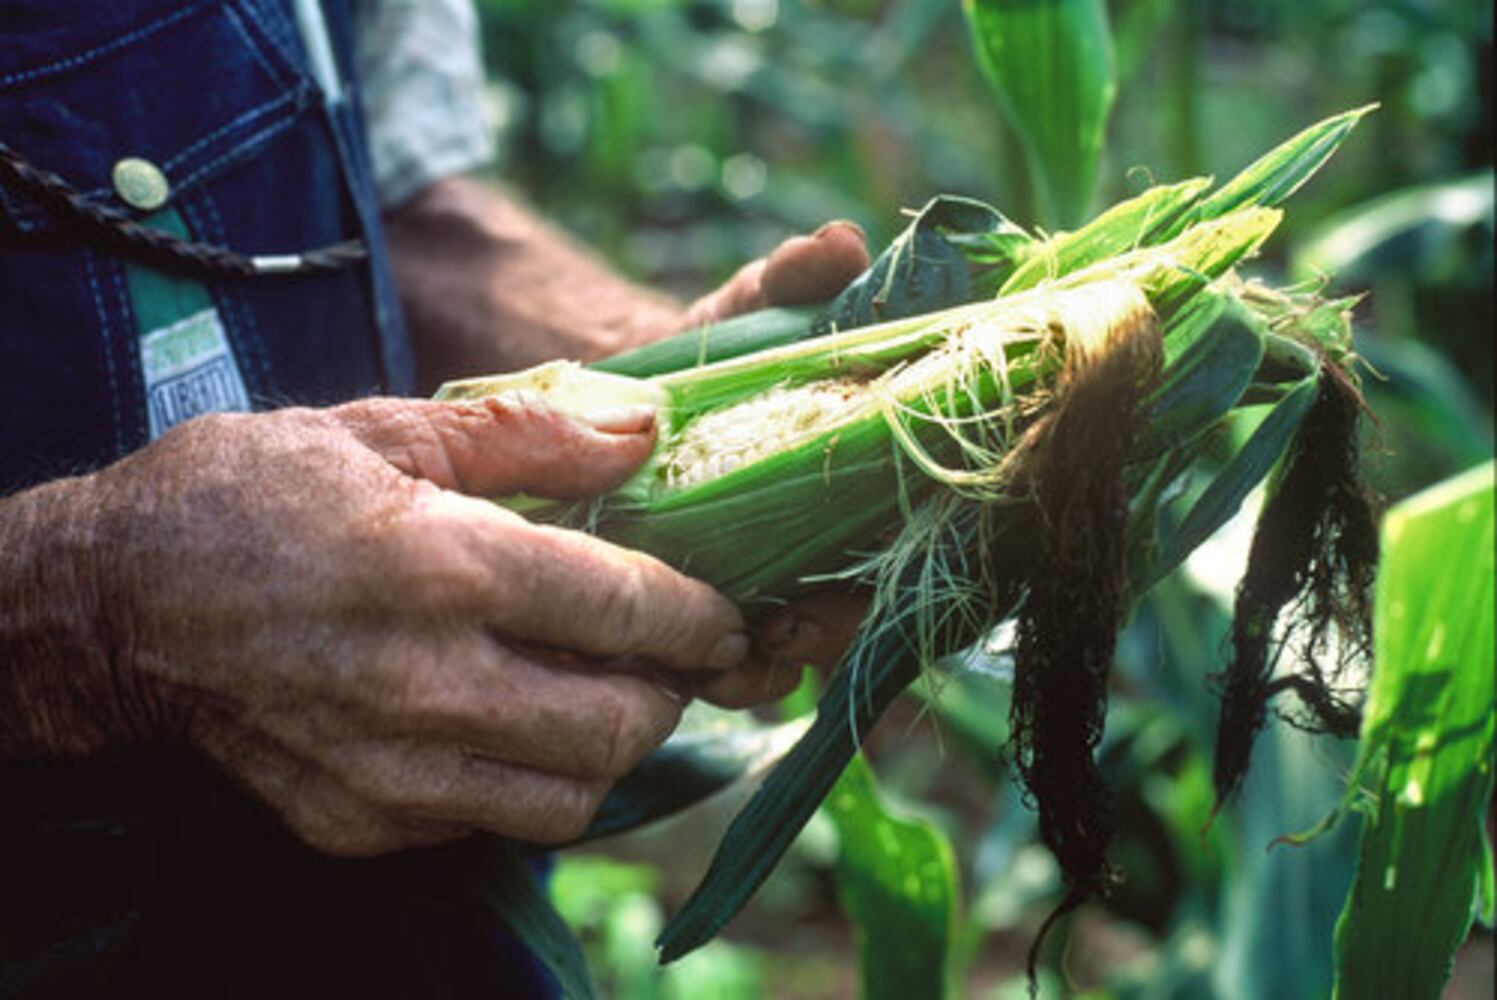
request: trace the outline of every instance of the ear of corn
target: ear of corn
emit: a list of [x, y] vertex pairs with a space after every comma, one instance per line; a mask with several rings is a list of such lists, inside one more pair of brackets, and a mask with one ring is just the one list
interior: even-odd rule
[[[974, 642], [1011, 610], [1024, 590], [1011, 559], [1031, 532], [1025, 448], [1028, 434], [1052, 408], [1059, 374], [1071, 358], [1136, 327], [1160, 338], [1163, 369], [1143, 400], [1149, 419], [1122, 472], [1130, 500], [1125, 596], [1133, 600], [1223, 523], [1284, 452], [1317, 394], [1322, 362], [1350, 362], [1345, 300], [1330, 302], [1241, 283], [1232, 269], [1259, 249], [1281, 219], [1275, 206], [1323, 163], [1365, 109], [1312, 126], [1210, 196], [1203, 179], [1155, 188], [1110, 210], [1085, 228], [1040, 241], [959, 199], [936, 202], [823, 317], [781, 314], [728, 331], [695, 331], [588, 371], [574, 366], [448, 384], [439, 399], [538, 392], [566, 410], [641, 400], [658, 406], [660, 438], [652, 459], [623, 487], [589, 504], [521, 503], [528, 516], [586, 527], [614, 541], [655, 554], [743, 601], [780, 600], [818, 574], [862, 579], [874, 589], [874, 607], [847, 659], [823, 695], [815, 722], [735, 821], [702, 885], [661, 936], [663, 958], [677, 957], [709, 939], [748, 898], [829, 789], [865, 731], [926, 662]], [[1232, 407], [1271, 402], [1270, 415], [1183, 518], [1160, 518], [1178, 480]], [[999, 287], [996, 300], [960, 301]], [[840, 330], [843, 321], [873, 320], [875, 325]], [[908, 317], [903, 309], [951, 307]]]
[[[866, 548], [936, 483], [956, 489], [1002, 489], [1002, 463], [1010, 444], [1036, 412], [1030, 389], [1053, 375], [1069, 340], [1111, 327], [1153, 304], [1181, 318], [1164, 330], [1167, 346], [1193, 334], [1200, 321], [1181, 307], [1265, 239], [1279, 220], [1276, 211], [1249, 210], [1200, 226], [1163, 246], [1140, 249], [1091, 266], [1042, 289], [800, 342], [638, 381], [555, 362], [525, 373], [449, 383], [438, 398], [461, 399], [498, 394], [541, 394], [569, 413], [582, 401], [609, 407], [624, 401], [660, 404], [662, 435], [656, 453], [632, 480], [597, 504], [527, 509], [529, 515], [589, 526], [608, 539], [655, 553], [740, 599], [783, 596], [804, 576], [847, 568], [849, 549]], [[763, 532], [777, 539], [773, 546], [743, 544]]]
[[642, 378], [663, 373], [707, 364], [805, 339], [816, 331], [819, 312], [811, 308], [772, 308], [736, 317], [649, 344], [627, 353], [600, 360], [591, 366], [595, 370]]

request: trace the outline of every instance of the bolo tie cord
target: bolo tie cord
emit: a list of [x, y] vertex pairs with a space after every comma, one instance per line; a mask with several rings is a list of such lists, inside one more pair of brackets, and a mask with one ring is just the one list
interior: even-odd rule
[[338, 272], [367, 260], [368, 248], [362, 240], [351, 240], [290, 254], [246, 255], [220, 245], [189, 240], [141, 224], [122, 210], [92, 200], [56, 174], [38, 168], [4, 143], [0, 143], [0, 174], [10, 176], [22, 188], [37, 195], [54, 208], [96, 232], [102, 241], [158, 264], [210, 276], [231, 275], [245, 277]]

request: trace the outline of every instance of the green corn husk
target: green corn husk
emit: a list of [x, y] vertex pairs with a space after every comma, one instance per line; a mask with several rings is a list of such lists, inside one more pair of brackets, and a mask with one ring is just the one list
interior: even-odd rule
[[[659, 556], [740, 600], [786, 597], [803, 577], [846, 569], [900, 523], [904, 512], [938, 486], [988, 494], [1003, 490], [1001, 467], [1011, 444], [1031, 419], [1069, 339], [1097, 339], [1105, 329], [1150, 311], [1166, 317], [1165, 343], [1180, 341], [1170, 333], [1192, 326], [1182, 306], [1265, 240], [1279, 220], [1277, 211], [1251, 209], [1196, 227], [1169, 244], [1122, 255], [1030, 292], [805, 341], [640, 380], [557, 362], [518, 374], [449, 383], [437, 396], [451, 401], [507, 393], [537, 393], [562, 410], [645, 402], [659, 406], [661, 434], [655, 455], [629, 482], [596, 504], [525, 506], [531, 517], [589, 526], [603, 537]], [[772, 536], [772, 547], [754, 540]]]
[[[1287, 450], [1320, 393], [1323, 364], [1350, 365], [1349, 300], [1321, 301], [1311, 293], [1275, 291], [1237, 279], [1233, 268], [1256, 252], [1280, 221], [1277, 205], [1324, 163], [1366, 108], [1321, 121], [1269, 153], [1212, 195], [1205, 179], [1158, 187], [1116, 206], [1076, 232], [1035, 240], [980, 203], [948, 197], [934, 199], [866, 274], [822, 313], [782, 310], [691, 333], [603, 363], [595, 371], [560, 362], [522, 373], [449, 383], [437, 398], [471, 399], [503, 394], [538, 395], [563, 412], [644, 402], [658, 408], [656, 453], [631, 480], [605, 497], [581, 505], [510, 499], [531, 518], [584, 527], [621, 544], [648, 551], [743, 602], [779, 601], [827, 575], [860, 579], [874, 588], [873, 610], [822, 697], [814, 723], [735, 820], [702, 884], [661, 935], [662, 959], [676, 958], [708, 940], [743, 905], [815, 809], [880, 713], [935, 657], [971, 646], [1011, 611], [1023, 590], [1004, 554], [1021, 545], [1025, 531], [1024, 433], [1049, 411], [1067, 355], [1106, 341], [1119, 330], [1145, 330], [1161, 339], [1162, 369], [1144, 401], [1149, 423], [1129, 453], [1126, 598], [1133, 601], [1229, 518]], [[1269, 403], [1270, 413], [1187, 511], [1166, 516], [1178, 482], [1231, 409]]]

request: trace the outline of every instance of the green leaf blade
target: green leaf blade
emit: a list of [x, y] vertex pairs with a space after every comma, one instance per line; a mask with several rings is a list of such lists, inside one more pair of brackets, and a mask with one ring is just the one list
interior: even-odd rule
[[894, 814], [880, 796], [872, 770], [861, 755], [853, 758], [831, 791], [825, 807], [839, 831], [841, 849], [835, 876], [844, 908], [856, 928], [860, 955], [862, 994], [865, 1000], [902, 1000], [915, 996], [943, 995], [958, 896], [954, 850], [945, 835], [931, 823]]
[[930, 200], [913, 218], [904, 231], [829, 306], [817, 322], [817, 332], [850, 329], [942, 309], [989, 297], [1033, 244], [1034, 239], [992, 207], [972, 199], [943, 194]]
[[887, 707], [918, 673], [918, 662], [899, 635], [890, 630], [869, 660], [874, 666], [874, 676], [861, 679], [869, 686], [855, 692], [852, 672], [844, 668], [834, 675], [820, 698], [813, 726], [771, 773], [728, 828], [701, 883], [680, 910], [671, 917], [657, 942], [662, 962], [672, 962], [710, 941], [752, 896], [829, 793], [856, 751], [856, 732], [867, 732]]
[[1467, 935], [1473, 915], [1473, 900], [1483, 894], [1488, 855], [1483, 825], [1493, 790], [1494, 670], [1494, 467], [1490, 462], [1412, 498], [1390, 511], [1383, 526], [1384, 557], [1378, 585], [1374, 637], [1377, 668], [1364, 719], [1358, 777], [1375, 777], [1376, 808], [1363, 825], [1357, 875], [1337, 929], [1337, 996], [1437, 997], [1449, 975], [1454, 952]]
[[1217, 316], [1203, 332], [1184, 347], [1175, 361], [1167, 367], [1160, 385], [1150, 396], [1151, 420], [1135, 451], [1134, 461], [1148, 460], [1183, 446], [1216, 423], [1236, 405], [1251, 381], [1264, 355], [1264, 337], [1259, 324], [1242, 306], [1203, 296], [1196, 310], [1204, 313], [1217, 308]]
[[1109, 209], [1081, 228], [1026, 247], [1022, 262], [1002, 285], [1001, 294], [1010, 294], [1033, 287], [1045, 280], [1064, 276], [1106, 259], [1143, 246], [1152, 245], [1200, 196], [1211, 184], [1207, 178], [1196, 178], [1175, 184], [1156, 186]]
[[1317, 379], [1310, 377], [1305, 379], [1279, 401], [1245, 444], [1214, 479], [1174, 531], [1160, 542], [1160, 554], [1143, 584], [1135, 589], [1140, 593], [1184, 561], [1192, 552], [1235, 514], [1256, 485], [1264, 479], [1288, 447], [1296, 430], [1315, 401], [1319, 391]]
[[485, 836], [474, 838], [462, 846], [471, 851], [478, 893], [484, 905], [495, 919], [518, 938], [546, 967], [555, 978], [567, 1000], [597, 1000], [597, 993], [580, 944], [558, 911], [530, 873], [519, 845], [506, 839]]
[[1175, 225], [1178, 232], [1190, 223], [1212, 219], [1246, 207], [1258, 206], [1271, 208], [1282, 204], [1313, 176], [1336, 151], [1361, 119], [1378, 106], [1371, 104], [1332, 116], [1306, 128], [1258, 159], [1209, 196]]
[[1048, 228], [1074, 227], [1084, 218], [1093, 190], [1107, 124], [1118, 85], [1111, 30], [1103, 0], [964, 0], [963, 6], [975, 41], [978, 58], [1004, 113], [1023, 143], [1026, 162], [1040, 204], [1041, 220]]
[[582, 836], [574, 844], [617, 835], [674, 814], [700, 802], [781, 756], [807, 730], [810, 720], [797, 720], [774, 726], [757, 725], [738, 731], [676, 734], [615, 784]]

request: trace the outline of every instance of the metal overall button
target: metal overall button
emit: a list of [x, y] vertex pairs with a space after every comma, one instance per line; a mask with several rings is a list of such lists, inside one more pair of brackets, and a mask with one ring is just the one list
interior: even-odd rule
[[170, 195], [170, 185], [164, 173], [153, 162], [135, 157], [128, 157], [117, 161], [112, 170], [111, 177], [115, 191], [124, 202], [134, 208], [143, 211], [154, 211], [165, 205]]

